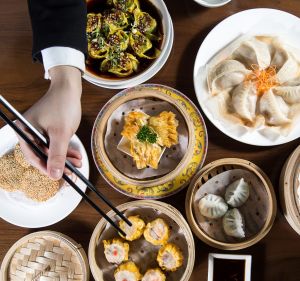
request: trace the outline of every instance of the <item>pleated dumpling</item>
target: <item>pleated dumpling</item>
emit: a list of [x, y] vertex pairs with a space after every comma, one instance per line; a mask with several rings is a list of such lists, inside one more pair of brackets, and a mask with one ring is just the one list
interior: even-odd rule
[[223, 198], [220, 196], [212, 194], [208, 194], [199, 200], [199, 207], [200, 213], [204, 216], [208, 218], [214, 219], [222, 217], [226, 212], [228, 209], [228, 207]]
[[112, 240], [103, 240], [104, 248], [104, 253], [106, 258], [109, 263], [121, 264], [123, 262], [128, 260], [129, 247], [129, 243], [123, 242], [121, 239], [115, 238]]
[[132, 224], [132, 226], [129, 226], [125, 221], [121, 220], [119, 223], [120, 228], [125, 232], [126, 236], [124, 237], [120, 234], [123, 238], [129, 241], [133, 241], [139, 239], [143, 234], [145, 226], [145, 222], [137, 215], [135, 216], [129, 216], [128, 219]]
[[240, 62], [236, 60], [224, 60], [218, 64], [209, 72], [208, 77], [208, 86], [213, 95], [220, 91], [226, 91], [231, 89], [235, 86], [239, 84], [244, 81], [246, 75], [250, 73], [250, 70], [247, 70], [245, 66]]
[[223, 220], [223, 226], [225, 233], [229, 236], [235, 237], [238, 238], [243, 238], [245, 237], [244, 222], [242, 215], [238, 209], [235, 208], [230, 210], [224, 215]]
[[159, 265], [163, 270], [170, 271], [175, 271], [180, 267], [182, 266], [183, 262], [183, 254], [180, 248], [176, 245], [171, 243], [167, 243], [167, 244], [160, 248], [157, 257], [157, 261]]
[[232, 93], [232, 105], [235, 111], [241, 118], [251, 122], [253, 121], [256, 115], [256, 109], [257, 97], [256, 88], [254, 84], [249, 82], [244, 82], [237, 86]]
[[249, 67], [250, 69], [252, 65], [258, 65], [260, 69], [264, 69], [268, 67], [269, 66], [271, 61], [271, 57], [268, 45], [262, 41], [259, 40], [254, 37], [252, 38], [241, 43], [241, 44], [233, 53], [233, 58], [238, 60], [242, 62]]
[[275, 88], [273, 90], [274, 94], [281, 96], [284, 100], [286, 102], [290, 104], [299, 103], [300, 103], [300, 80], [294, 80], [296, 81], [291, 81], [280, 86], [274, 87]]
[[145, 274], [142, 279], [142, 281], [165, 281], [166, 279], [166, 275], [158, 268], [154, 268], [156, 269], [151, 269], [147, 270]]
[[278, 126], [287, 124], [291, 122], [291, 121], [288, 117], [289, 112], [289, 108], [281, 96], [274, 95], [274, 94], [271, 88], [268, 92], [264, 93], [260, 100], [259, 105], [259, 109], [260, 111], [264, 116], [266, 118], [267, 124], [272, 125]]
[[141, 280], [142, 276], [139, 270], [139, 269], [134, 262], [130, 261], [122, 264], [116, 269], [114, 273], [115, 281], [125, 281], [123, 280], [130, 281], [137, 281]]
[[145, 240], [154, 245], [164, 245], [168, 240], [170, 236], [170, 231], [169, 227], [165, 221], [161, 218], [158, 218], [148, 223], [146, 226], [144, 233]]
[[239, 207], [243, 205], [247, 200], [249, 196], [250, 192], [249, 184], [244, 180], [244, 177], [233, 182], [226, 188], [225, 199], [227, 203], [228, 204], [233, 207]]

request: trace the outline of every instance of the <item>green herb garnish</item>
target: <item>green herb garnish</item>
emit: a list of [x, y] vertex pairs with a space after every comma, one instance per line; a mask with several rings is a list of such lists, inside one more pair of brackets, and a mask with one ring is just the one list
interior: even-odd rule
[[152, 129], [145, 125], [139, 130], [139, 131], [137, 135], [137, 139], [142, 142], [147, 142], [152, 143], [150, 144], [156, 143], [157, 139], [157, 135]]

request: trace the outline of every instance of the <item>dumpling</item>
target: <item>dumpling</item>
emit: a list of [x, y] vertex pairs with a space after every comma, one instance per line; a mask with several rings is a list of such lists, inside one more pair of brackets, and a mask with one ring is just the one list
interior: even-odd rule
[[159, 268], [154, 268], [156, 269], [151, 269], [147, 270], [141, 281], [164, 281], [166, 280], [166, 276], [165, 275]]
[[132, 226], [130, 226], [124, 221], [123, 220], [119, 222], [119, 225], [122, 231], [123, 230], [125, 232], [126, 236], [124, 237], [121, 235], [123, 238], [129, 241], [131, 241], [139, 239], [143, 234], [145, 227], [145, 222], [137, 215], [135, 216], [129, 216], [128, 219], [132, 224]]
[[244, 82], [235, 88], [232, 94], [232, 104], [235, 111], [241, 118], [251, 122], [253, 121], [256, 115], [256, 108], [257, 96], [256, 89], [254, 84], [250, 82]]
[[178, 120], [176, 119], [176, 115], [172, 112], [162, 111], [158, 116], [154, 116], [149, 118], [149, 126], [154, 129], [154, 131], [158, 134], [158, 138], [157, 143], [162, 146], [165, 146], [169, 148], [173, 145], [176, 145], [178, 142], [178, 134], [177, 130], [178, 124]]
[[128, 12], [131, 13], [137, 8], [139, 8], [139, 4], [138, 0], [109, 0], [116, 8], [124, 12]]
[[271, 57], [269, 49], [267, 44], [255, 38], [252, 38], [248, 40], [243, 42], [233, 53], [233, 58], [238, 60], [242, 62], [248, 66], [250, 69], [252, 65], [258, 65], [260, 69], [264, 69], [268, 67], [270, 65]]
[[244, 81], [246, 75], [252, 71], [247, 70], [243, 64], [236, 60], [224, 60], [218, 64], [209, 72], [208, 79], [208, 86], [213, 95], [220, 91], [224, 91], [228, 90]]
[[208, 218], [214, 219], [222, 217], [227, 211], [228, 207], [223, 198], [217, 195], [212, 194], [208, 194], [201, 199], [200, 199], [199, 203], [199, 207], [200, 213], [204, 216]]
[[274, 95], [272, 89], [270, 89], [270, 90], [263, 94], [263, 95], [260, 100], [259, 104], [259, 108], [260, 112], [264, 115], [266, 119], [268, 124], [278, 126], [287, 124], [291, 122], [291, 121], [288, 117], [289, 109], [288, 105], [285, 103], [282, 97]]
[[164, 246], [160, 248], [159, 253], [158, 251], [157, 261], [159, 265], [163, 270], [170, 271], [175, 271], [180, 267], [182, 266], [183, 262], [183, 256], [182, 252], [179, 247], [174, 244], [170, 243], [169, 243]]
[[244, 221], [242, 216], [238, 209], [235, 208], [230, 210], [224, 215], [223, 220], [223, 226], [225, 233], [229, 236], [235, 237], [238, 238], [244, 238], [245, 236], [244, 225]]
[[244, 177], [233, 182], [226, 188], [225, 199], [227, 203], [228, 204], [233, 207], [239, 207], [243, 205], [247, 200], [250, 194], [249, 185], [246, 181], [245, 183]]
[[138, 268], [135, 263], [130, 261], [122, 264], [116, 269], [114, 273], [115, 281], [125, 281], [123, 280], [130, 281], [137, 281], [141, 280], [142, 276]]
[[147, 224], [144, 233], [145, 240], [154, 245], [161, 245], [165, 244], [168, 240], [170, 236], [170, 232], [169, 227], [165, 221], [161, 218], [158, 218]]
[[128, 260], [129, 247], [128, 243], [122, 241], [121, 239], [116, 238], [112, 240], [103, 240], [104, 248], [104, 253], [106, 258], [109, 263], [121, 264], [123, 262]]
[[293, 85], [295, 86], [290, 85], [280, 86], [274, 87], [273, 90], [274, 94], [281, 96], [284, 100], [286, 102], [290, 104], [299, 103], [300, 103], [300, 83], [299, 81], [299, 85]]

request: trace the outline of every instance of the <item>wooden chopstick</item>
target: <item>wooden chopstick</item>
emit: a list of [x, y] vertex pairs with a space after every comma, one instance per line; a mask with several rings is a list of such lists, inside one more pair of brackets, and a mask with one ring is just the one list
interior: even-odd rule
[[[47, 161], [48, 157], [37, 145], [33, 143], [23, 131], [12, 121], [0, 110], [0, 118], [4, 120], [19, 136], [23, 138], [23, 139], [39, 157], [45, 161]], [[121, 234], [125, 236], [127, 236], [126, 235], [122, 229], [120, 229], [118, 225], [116, 225], [114, 221], [109, 217], [91, 200], [65, 173], [64, 172], [62, 178], [69, 184], [82, 196], [84, 200], [88, 203], [102, 216]]]
[[[98, 198], [105, 202], [116, 214], [130, 226], [132, 225], [130, 221], [116, 208], [113, 205], [102, 193], [98, 191], [96, 187], [75, 167], [73, 165], [70, 161], [66, 160], [65, 166], [71, 171], [86, 184], [88, 188], [96, 194]], [[22, 123], [30, 132], [33, 135], [40, 141], [42, 142], [42, 144], [49, 148], [49, 140], [42, 134], [20, 113], [1, 95], [0, 96], [0, 103]]]

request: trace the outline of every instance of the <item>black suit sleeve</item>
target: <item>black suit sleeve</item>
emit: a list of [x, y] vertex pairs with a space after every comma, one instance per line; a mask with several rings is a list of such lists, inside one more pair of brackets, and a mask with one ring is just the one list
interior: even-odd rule
[[86, 54], [87, 47], [86, 38], [86, 4], [85, 0], [28, 0], [29, 12], [30, 12], [33, 34], [33, 49], [32, 51], [33, 59], [42, 61], [41, 50], [46, 48], [55, 46], [70, 47], [79, 50]]

